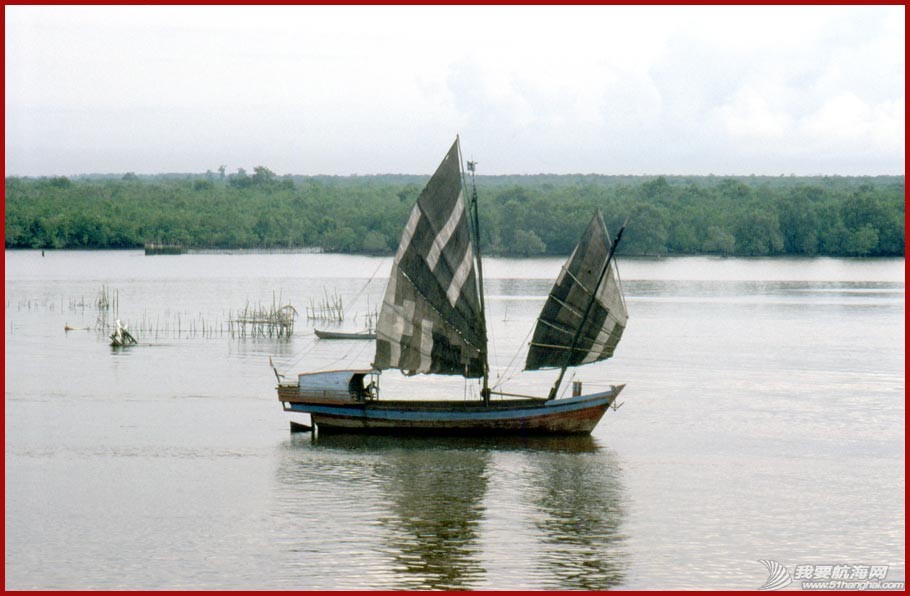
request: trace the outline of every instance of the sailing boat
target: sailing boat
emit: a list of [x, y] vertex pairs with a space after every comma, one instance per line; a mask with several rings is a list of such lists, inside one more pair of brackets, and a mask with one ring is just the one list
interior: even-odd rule
[[[278, 372], [278, 397], [285, 411], [307, 413], [320, 432], [331, 431], [554, 434], [590, 433], [625, 385], [611, 385], [609, 390], [583, 394], [581, 382], [574, 382], [571, 397], [557, 397], [567, 368], [597, 362], [612, 356], [625, 328], [628, 316], [613, 255], [623, 230], [611, 241], [601, 214], [597, 211], [560, 273], [539, 316], [527, 356], [525, 370], [560, 369], [557, 379], [546, 396], [529, 396], [493, 391], [489, 385], [488, 341], [484, 310], [483, 277], [479, 243], [476, 184], [469, 202], [458, 137], [420, 195], [406, 223], [394, 261], [376, 328], [375, 356], [371, 368], [301, 373], [295, 382], [284, 382]], [[380, 398], [379, 381], [382, 370], [397, 369], [409, 376], [419, 374], [454, 375], [483, 381], [479, 399], [432, 400]], [[474, 162], [466, 162], [473, 179]]]

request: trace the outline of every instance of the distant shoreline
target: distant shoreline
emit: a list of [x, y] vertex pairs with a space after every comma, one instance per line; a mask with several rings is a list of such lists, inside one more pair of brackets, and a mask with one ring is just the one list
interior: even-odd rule
[[[536, 175], [532, 176], [479, 176], [480, 248], [484, 254], [506, 257], [565, 256], [571, 252], [585, 222], [599, 209], [609, 230], [615, 231], [628, 220], [620, 255], [817, 256], [848, 257], [904, 256], [905, 184], [903, 176], [865, 176], [775, 177]], [[143, 177], [130, 173], [118, 179], [6, 178], [5, 248], [136, 249], [151, 243], [194, 250], [318, 250], [343, 254], [392, 255], [398, 245], [400, 233], [427, 179], [421, 176], [315, 177], [279, 176], [259, 165], [251, 175], [242, 170], [230, 175], [203, 174], [192, 177]]]
[[[788, 260], [801, 259], [805, 260], [824, 259], [870, 260], [905, 259], [905, 255], [846, 256], [838, 255], [790, 255], [786, 254], [755, 256], [739, 255], [721, 255], [705, 253], [655, 255], [633, 254], [623, 254], [619, 251], [623, 259], [646, 260], [657, 260], [699, 257], [705, 257], [720, 260]], [[314, 254], [382, 258], [394, 258], [394, 252], [380, 253], [346, 252], [325, 251], [317, 247], [285, 248], [267, 248], [245, 247], [241, 248], [188, 248], [180, 255], [148, 255], [146, 256], [167, 257], [192, 255], [269, 254]], [[4, 247], [6, 252], [44, 252], [48, 254], [66, 252], [144, 252], [143, 247], [127, 247], [109, 248], [103, 247], [55, 248]], [[494, 253], [485, 254], [484, 258], [491, 258], [509, 260], [564, 259], [571, 254], [547, 254], [528, 256], [520, 256]]]

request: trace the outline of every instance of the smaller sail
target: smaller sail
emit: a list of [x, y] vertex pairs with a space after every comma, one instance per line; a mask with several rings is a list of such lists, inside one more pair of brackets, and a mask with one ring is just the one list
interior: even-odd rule
[[[607, 270], [605, 277], [598, 287], [598, 281], [610, 252], [611, 242], [601, 215], [597, 212], [561, 271], [540, 314], [527, 357], [525, 369], [530, 370], [587, 364], [606, 359], [612, 356], [625, 328], [628, 316], [614, 257]], [[595, 287], [597, 292], [593, 303], [585, 318]], [[572, 343], [581, 328], [574, 350]]]

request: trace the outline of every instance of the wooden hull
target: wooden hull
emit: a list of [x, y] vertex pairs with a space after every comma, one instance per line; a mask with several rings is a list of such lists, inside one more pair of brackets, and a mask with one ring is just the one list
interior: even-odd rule
[[339, 332], [325, 331], [314, 328], [314, 332], [319, 339], [337, 339], [372, 340], [376, 339], [376, 335], [372, 333], [357, 333]]
[[387, 401], [381, 400], [361, 402], [334, 400], [302, 399], [293, 395], [291, 388], [279, 387], [279, 397], [286, 411], [308, 413], [318, 432], [344, 432], [474, 434], [488, 435], [507, 434], [589, 434], [624, 387], [620, 384], [609, 391], [550, 401], [541, 399], [493, 400], [488, 407], [479, 402], [451, 401]]

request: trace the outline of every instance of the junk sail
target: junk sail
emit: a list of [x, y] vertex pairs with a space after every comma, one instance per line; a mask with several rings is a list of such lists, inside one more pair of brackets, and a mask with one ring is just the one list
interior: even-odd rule
[[468, 214], [465, 205], [459, 143], [457, 139], [420, 195], [405, 226], [394, 262], [376, 328], [376, 351], [373, 366], [379, 369], [397, 368], [408, 374], [426, 373], [456, 375], [475, 378], [483, 375], [483, 354], [487, 342], [482, 318]]
[[[606, 359], [612, 356], [625, 328], [628, 316], [614, 259], [609, 265], [605, 277], [598, 287], [598, 282], [612, 245], [600, 212], [594, 216], [582, 237], [561, 271], [540, 314], [527, 357], [525, 370], [582, 365]], [[596, 287], [597, 294], [588, 314], [584, 317]], [[579, 338], [572, 349], [576, 334]]]

